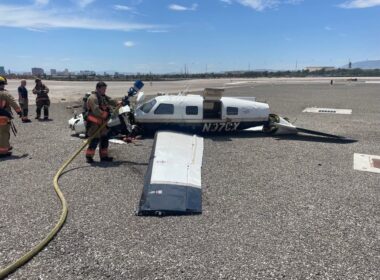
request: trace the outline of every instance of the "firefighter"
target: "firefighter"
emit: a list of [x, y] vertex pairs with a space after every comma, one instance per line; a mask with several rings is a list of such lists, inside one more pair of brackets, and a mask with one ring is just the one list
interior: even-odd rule
[[[112, 109], [110, 108], [117, 106], [119, 103], [106, 95], [106, 91], [107, 87], [106, 83], [99, 81], [96, 86], [96, 90], [91, 93], [87, 100], [87, 107], [88, 111], [86, 132], [89, 137], [93, 136], [97, 129], [103, 124], [109, 120]], [[86, 159], [88, 163], [92, 163], [95, 161], [93, 159], [97, 145], [99, 144], [99, 151], [100, 161], [105, 162], [109, 162], [113, 161], [113, 158], [108, 156], [108, 147], [109, 143], [108, 128], [106, 127], [96, 134], [96, 136], [90, 142], [86, 152]]]
[[42, 83], [41, 79], [37, 78], [35, 81], [36, 85], [34, 89], [33, 90], [33, 94], [37, 94], [36, 101], [36, 107], [37, 105], [36, 111], [36, 115], [35, 119], [40, 119], [41, 113], [42, 108], [44, 108], [44, 120], [48, 120], [49, 118], [49, 112], [50, 100], [48, 95], [49, 91], [49, 89], [46, 85]]
[[28, 91], [26, 88], [26, 80], [21, 80], [21, 85], [18, 87], [19, 103], [22, 110], [22, 122], [27, 123], [32, 121], [29, 119], [28, 118]]
[[11, 153], [12, 148], [9, 142], [10, 136], [11, 122], [12, 116], [11, 107], [15, 110], [20, 117], [22, 117], [21, 109], [16, 102], [12, 95], [7, 92], [4, 87], [7, 83], [6, 78], [0, 76], [0, 157], [10, 156], [12, 152]]

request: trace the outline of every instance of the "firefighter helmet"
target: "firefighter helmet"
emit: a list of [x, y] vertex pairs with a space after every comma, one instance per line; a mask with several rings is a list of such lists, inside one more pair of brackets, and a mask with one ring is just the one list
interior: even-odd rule
[[6, 85], [7, 83], [7, 79], [5, 77], [1, 76], [0, 77], [0, 85]]

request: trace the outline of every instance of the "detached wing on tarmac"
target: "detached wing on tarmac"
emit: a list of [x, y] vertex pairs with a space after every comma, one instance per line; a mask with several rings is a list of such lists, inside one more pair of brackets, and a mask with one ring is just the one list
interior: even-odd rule
[[153, 148], [146, 175], [142, 194], [137, 214], [139, 215], [198, 214], [202, 212], [201, 181], [201, 171], [203, 152], [203, 138], [180, 133], [168, 132], [158, 132], [155, 137]]

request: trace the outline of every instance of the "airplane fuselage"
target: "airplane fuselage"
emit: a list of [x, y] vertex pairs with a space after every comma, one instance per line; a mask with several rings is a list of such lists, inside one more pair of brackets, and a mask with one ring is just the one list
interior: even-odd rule
[[268, 104], [231, 97], [224, 97], [211, 99], [207, 99], [200, 95], [188, 95], [184, 96], [180, 95], [173, 96], [169, 95], [155, 97], [144, 103], [137, 106], [135, 113], [135, 120], [137, 125], [141, 128], [143, 132], [154, 132], [160, 130], [171, 130], [198, 133], [224, 133], [235, 132], [246, 129], [251, 127], [264, 125], [268, 123], [268, 117], [270, 113]]

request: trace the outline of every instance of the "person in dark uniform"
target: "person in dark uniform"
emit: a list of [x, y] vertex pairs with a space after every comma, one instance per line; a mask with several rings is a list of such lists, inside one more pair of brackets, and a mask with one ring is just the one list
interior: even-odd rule
[[19, 102], [19, 104], [22, 110], [22, 122], [26, 123], [31, 121], [32, 120], [28, 119], [28, 91], [26, 88], [26, 80], [21, 80], [21, 84], [18, 88]]

